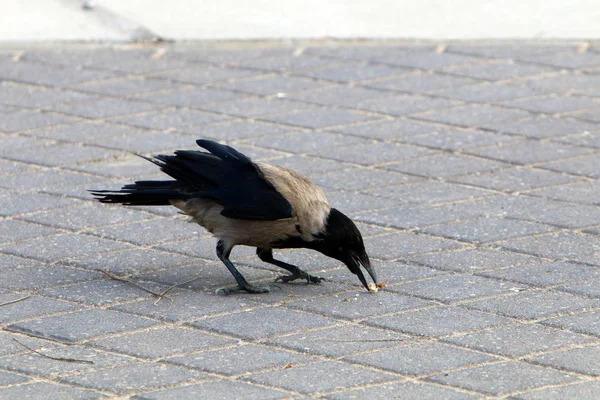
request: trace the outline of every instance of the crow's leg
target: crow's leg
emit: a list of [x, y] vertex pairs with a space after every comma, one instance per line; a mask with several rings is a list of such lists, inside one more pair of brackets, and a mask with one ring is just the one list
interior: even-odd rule
[[270, 291], [270, 287], [259, 287], [249, 284], [246, 280], [229, 259], [230, 254], [233, 246], [227, 246], [223, 240], [219, 240], [217, 246], [217, 255], [222, 262], [224, 263], [235, 279], [238, 284], [237, 286], [220, 288], [216, 290], [215, 294], [227, 294], [240, 291], [245, 291], [249, 293], [265, 293]]
[[319, 283], [325, 280], [323, 277], [313, 276], [302, 270], [296, 266], [274, 259], [273, 256], [272, 249], [257, 248], [257, 255], [262, 261], [279, 267], [287, 270], [293, 274], [289, 275], [284, 275], [277, 278], [276, 281], [281, 281], [285, 283], [293, 281], [297, 279], [306, 279], [307, 283]]

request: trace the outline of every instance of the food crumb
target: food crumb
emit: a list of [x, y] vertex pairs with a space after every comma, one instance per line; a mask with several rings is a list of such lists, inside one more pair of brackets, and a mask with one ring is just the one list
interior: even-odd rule
[[376, 285], [372, 283], [369, 283], [368, 286], [368, 291], [372, 293], [377, 293], [378, 290]]
[[381, 282], [377, 284], [377, 287], [380, 288], [384, 288], [388, 285], [386, 284], [387, 283]]

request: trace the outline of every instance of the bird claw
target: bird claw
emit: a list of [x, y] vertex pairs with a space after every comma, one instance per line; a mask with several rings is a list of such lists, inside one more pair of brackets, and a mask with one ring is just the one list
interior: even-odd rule
[[256, 294], [263, 293], [267, 293], [271, 291], [271, 287], [278, 287], [277, 285], [273, 284], [265, 287], [261, 286], [254, 286], [249, 284], [242, 286], [238, 285], [236, 286], [219, 288], [215, 290], [215, 295], [226, 295], [242, 291], [246, 291], [248, 293]]
[[283, 275], [276, 278], [275, 282], [282, 281], [280, 282], [287, 283], [299, 279], [306, 279], [307, 284], [314, 283], [322, 283], [326, 279], [321, 277], [311, 275], [303, 271], [300, 273], [295, 273], [291, 275]]

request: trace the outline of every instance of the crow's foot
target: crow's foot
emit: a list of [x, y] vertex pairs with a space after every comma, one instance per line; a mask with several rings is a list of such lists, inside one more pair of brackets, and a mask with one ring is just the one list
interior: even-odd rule
[[256, 294], [263, 293], [267, 293], [271, 291], [271, 287], [277, 286], [275, 284], [271, 284], [268, 286], [256, 286], [249, 284], [241, 286], [239, 285], [236, 286], [219, 288], [215, 292], [216, 295], [225, 295], [237, 292], [244, 291], [248, 293]]
[[278, 277], [275, 281], [276, 282], [280, 281], [284, 283], [288, 283], [295, 280], [300, 279], [305, 279], [307, 282], [307, 284], [314, 283], [320, 283], [326, 279], [321, 277], [311, 275], [303, 271], [300, 270], [290, 275], [283, 275]]

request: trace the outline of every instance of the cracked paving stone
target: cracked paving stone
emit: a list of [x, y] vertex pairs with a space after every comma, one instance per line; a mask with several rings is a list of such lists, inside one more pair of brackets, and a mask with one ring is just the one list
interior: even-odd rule
[[197, 328], [209, 330], [232, 335], [247, 339], [262, 339], [277, 335], [281, 335], [287, 333], [292, 333], [299, 330], [321, 327], [333, 324], [336, 320], [320, 315], [316, 315], [278, 307], [269, 307], [249, 311], [198, 320], [191, 324]]
[[82, 400], [105, 399], [108, 397], [98, 393], [78, 388], [47, 382], [34, 382], [10, 387], [2, 389], [2, 395], [12, 399], [21, 398], [42, 398], [48, 400], [56, 400], [73, 399]]
[[511, 319], [474, 310], [451, 306], [445, 306], [413, 311], [404, 312], [392, 315], [371, 319], [364, 322], [364, 324], [389, 329], [421, 336], [435, 337], [448, 335], [475, 330], [510, 324], [513, 322]]
[[542, 386], [562, 384], [579, 380], [578, 376], [549, 369], [531, 365], [521, 362], [507, 362], [505, 363], [482, 366], [455, 371], [433, 376], [426, 379], [431, 381], [493, 395], [500, 395], [519, 390], [531, 389]]
[[17, 332], [24, 333], [28, 335], [58, 341], [64, 343], [71, 344], [89, 340], [95, 337], [124, 332], [148, 327], [158, 324], [154, 321], [118, 312], [98, 309], [91, 309], [57, 316], [47, 317], [9, 325], [6, 329]]
[[460, 392], [448, 387], [433, 385], [418, 381], [413, 382], [401, 382], [376, 386], [337, 393], [327, 396], [334, 400], [368, 399], [373, 400], [386, 400], [394, 398], [415, 400], [429, 398], [434, 399], [457, 400], [463, 400], [476, 399], [477, 397], [468, 393]]
[[265, 400], [278, 399], [286, 399], [290, 398], [289, 393], [280, 391], [274, 389], [261, 387], [238, 381], [217, 381], [215, 382], [204, 382], [196, 384], [135, 395], [131, 399], [140, 400], [174, 400], [186, 398], [202, 398], [206, 396], [213, 399], [224, 398], [231, 400], [244, 400], [249, 398], [253, 398]]
[[213, 347], [220, 347], [231, 344], [237, 343], [237, 341], [205, 333], [195, 329], [179, 327], [162, 327], [160, 328], [98, 340], [88, 343], [90, 345], [104, 349], [112, 352], [130, 355], [136, 357], [147, 358], [151, 359], [204, 350], [207, 350]]
[[249, 381], [265, 385], [275, 386], [308, 394], [351, 388], [362, 385], [388, 381], [397, 378], [393, 375], [365, 368], [336, 361], [324, 361], [306, 365], [298, 366], [291, 368], [254, 374], [246, 378]]
[[462, 306], [500, 314], [517, 318], [528, 319], [535, 319], [547, 317], [557, 313], [570, 312], [600, 306], [600, 299], [590, 299], [567, 293], [539, 291], [533, 291], [501, 296], [482, 300], [478, 300], [462, 303]]
[[344, 325], [316, 330], [270, 339], [266, 342], [274, 345], [281, 346], [310, 354], [322, 355], [332, 357], [339, 357], [371, 350], [395, 347], [412, 343], [413, 339], [408, 336], [387, 330], [379, 329], [373, 327], [354, 325]]
[[287, 351], [260, 345], [248, 344], [243, 344], [238, 346], [222, 349], [212, 350], [164, 359], [165, 362], [209, 372], [227, 375], [236, 375], [262, 371], [266, 369], [278, 369], [285, 368], [289, 365], [303, 364], [311, 362], [319, 361], [319, 359]]
[[520, 357], [530, 353], [545, 352], [573, 345], [579, 345], [589, 343], [594, 340], [583, 335], [571, 333], [539, 325], [531, 324], [519, 324], [519, 325], [503, 327], [497, 329], [471, 333], [464, 335], [443, 339], [445, 341], [461, 346], [481, 351], [498, 354], [510, 357]]
[[354, 320], [377, 315], [429, 306], [434, 304], [427, 301], [422, 300], [387, 292], [381, 292], [374, 294], [364, 291], [338, 294], [314, 299], [307, 299], [297, 302], [290, 303], [286, 305], [288, 307], [339, 318]]
[[429, 374], [435, 373], [441, 371], [460, 368], [470, 365], [484, 363], [499, 360], [496, 357], [450, 346], [438, 343], [425, 343], [390, 349], [381, 350], [364, 354], [347, 357], [343, 360], [402, 374], [416, 375]]
[[0, 315], [0, 323], [10, 323], [15, 321], [24, 320], [51, 314], [75, 310], [79, 308], [75, 305], [68, 303], [33, 295], [29, 296], [20, 294], [0, 294], [0, 304], [9, 303], [16, 300], [23, 299], [23, 300], [2, 306], [2, 312]]
[[59, 381], [99, 390], [120, 394], [133, 393], [143, 390], [156, 389], [168, 386], [173, 386], [179, 384], [196, 382], [199, 380], [206, 380], [213, 377], [203, 373], [171, 365], [152, 363], [133, 363], [128, 365], [59, 378]]

